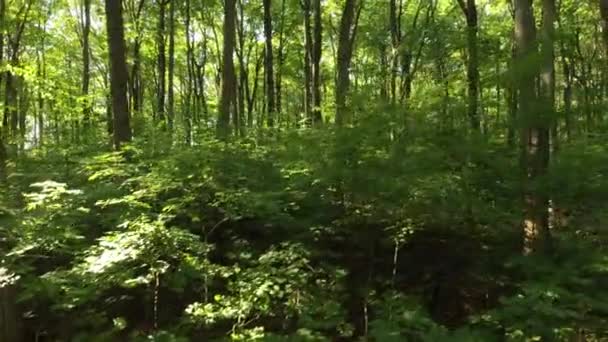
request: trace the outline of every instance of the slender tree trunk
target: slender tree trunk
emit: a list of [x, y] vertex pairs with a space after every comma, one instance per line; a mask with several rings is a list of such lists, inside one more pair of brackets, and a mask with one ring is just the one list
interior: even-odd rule
[[321, 70], [320, 65], [322, 50], [322, 41], [321, 0], [313, 0], [312, 13], [313, 11], [313, 21], [312, 52], [311, 56], [312, 62], [311, 70], [312, 76], [312, 117], [313, 125], [318, 125], [322, 123], [321, 102]]
[[304, 24], [305, 43], [304, 46], [304, 71], [305, 75], [304, 102], [304, 113], [307, 124], [312, 123], [312, 108], [313, 104], [312, 85], [312, 59], [313, 43], [311, 29], [311, 0], [303, 0]]
[[170, 0], [169, 27], [169, 54], [168, 77], [168, 113], [167, 111], [169, 132], [173, 133], [173, 129], [175, 117], [175, 103], [174, 84], [175, 62], [175, 4], [176, 0]]
[[608, 58], [608, 0], [599, 0], [600, 13], [601, 17], [602, 35], [603, 40], [605, 45], [605, 48], [606, 58]]
[[[4, 140], [5, 134], [5, 125], [0, 131], [0, 182], [4, 182], [6, 179], [6, 165], [7, 153]], [[3, 29], [5, 24], [5, 17], [6, 7], [5, 0], [0, 0], [0, 64], [4, 63], [4, 42], [5, 38]], [[0, 87], [2, 84], [4, 73], [0, 71]], [[3, 337], [1, 332], [0, 337]]]
[[249, 72], [248, 68], [249, 56], [249, 52], [246, 53], [245, 30], [245, 21], [244, 8], [242, 0], [237, 1], [238, 11], [238, 15], [236, 19], [237, 24], [236, 29], [237, 38], [236, 53], [239, 64], [239, 73], [238, 82], [235, 82], [235, 89], [237, 93], [235, 97], [236, 104], [235, 102], [233, 117], [233, 122], [235, 129], [235, 134], [238, 135], [244, 132], [241, 126], [241, 119], [244, 115], [245, 107], [245, 99], [248, 98], [249, 88]]
[[479, 94], [478, 87], [479, 81], [477, 37], [478, 33], [478, 18], [475, 0], [462, 0], [458, 0], [461, 8], [465, 16], [467, 25], [467, 50], [468, 54], [467, 61], [467, 72], [468, 96], [467, 111], [471, 128], [474, 132], [480, 132], [481, 128], [478, 110], [478, 102]]
[[277, 54], [278, 63], [277, 67], [276, 76], [276, 111], [279, 116], [281, 116], [283, 112], [282, 103], [282, 70], [284, 62], [284, 41], [285, 19], [285, 4], [286, 0], [282, 0], [281, 3], [280, 31], [279, 34], [279, 44]]
[[83, 34], [82, 45], [83, 70], [82, 79], [82, 95], [84, 99], [83, 102], [83, 118], [85, 129], [90, 125], [91, 106], [89, 98], [89, 91], [91, 75], [90, 66], [90, 45], [89, 40], [91, 25], [91, 0], [84, 0], [84, 13], [82, 29]]
[[271, 0], [263, 0], [264, 14], [265, 51], [264, 59], [265, 75], [266, 87], [265, 85], [266, 95], [265, 93], [267, 104], [267, 122], [269, 127], [273, 127], [275, 120], [275, 94], [273, 60], [273, 53], [272, 34], [273, 32], [272, 23]]
[[[40, 24], [41, 30], [43, 32], [39, 51], [37, 57], [38, 61], [37, 70], [39, 86], [37, 92], [38, 101], [37, 132], [38, 139], [37, 143], [39, 147], [43, 145], [44, 141], [44, 137], [45, 129], [44, 131], [45, 115], [45, 101], [42, 95], [42, 90], [44, 85], [46, 85], [46, 79], [47, 75], [46, 66], [46, 36], [47, 24], [45, 20], [44, 25]], [[49, 7], [49, 12], [51, 10]], [[47, 14], [50, 16], [50, 13]]]
[[186, 45], [187, 79], [187, 86], [185, 100], [186, 105], [184, 118], [185, 132], [185, 141], [187, 146], [192, 145], [192, 113], [193, 109], [192, 100], [192, 94], [197, 92], [192, 88], [196, 88], [196, 84], [194, 74], [194, 55], [191, 37], [191, 9], [190, 0], [185, 0], [185, 17]]
[[236, 11], [235, 4], [235, 0], [224, 0], [224, 22], [223, 33], [224, 33], [222, 66], [222, 79], [221, 92], [217, 130], [218, 137], [223, 138], [227, 138], [230, 134], [230, 122], [231, 106], [234, 102], [235, 88], [235, 75], [233, 57], [235, 37], [235, 17]]
[[158, 82], [157, 99], [157, 119], [160, 121], [161, 125], [165, 125], [165, 110], [166, 82], [166, 54], [165, 43], [166, 45], [165, 36], [165, 8], [168, 0], [158, 0], [159, 10], [159, 14], [157, 32], [157, 72]]
[[[541, 35], [541, 54], [542, 62], [540, 74], [540, 79], [541, 83], [540, 92], [541, 102], [546, 122], [550, 123], [552, 133], [556, 126], [555, 103], [555, 50], [554, 46], [555, 42], [555, 29], [556, 13], [555, 0], [543, 0], [542, 4], [543, 16]], [[552, 134], [550, 141], [554, 149], [557, 145], [557, 134]]]
[[401, 21], [403, 4], [403, 0], [399, 0], [399, 5], [397, 6], [396, 0], [390, 0], [389, 5], [389, 23], [391, 35], [392, 50], [391, 57], [390, 84], [389, 85], [391, 102], [395, 104], [397, 100], [397, 78], [400, 60], [400, 49], [402, 37], [401, 26]]
[[564, 114], [566, 135], [566, 139], [570, 142], [572, 135], [572, 125], [571, 121], [572, 111], [572, 103], [573, 81], [573, 74], [572, 65], [565, 56], [562, 56], [563, 71], [564, 83], [563, 97], [564, 105]]
[[357, 0], [346, 0], [343, 11], [340, 25], [337, 58], [336, 104], [336, 125], [342, 126], [351, 122], [351, 115], [348, 110], [347, 105], [347, 96], [350, 82], [349, 78], [351, 60], [355, 41], [359, 15], [362, 7], [360, 3], [357, 9]]
[[126, 62], [126, 46], [124, 38], [124, 23], [122, 13], [122, 0], [105, 0], [106, 21], [108, 38], [110, 73], [110, 83], [112, 103], [113, 119], [113, 139], [115, 148], [119, 149], [122, 144], [131, 140], [131, 132], [127, 96], [128, 78]]
[[143, 90], [141, 68], [141, 48], [142, 32], [140, 21], [141, 16], [145, 2], [145, 0], [138, 0], [137, 8], [133, 9], [135, 12], [132, 18], [134, 24], [134, 28], [136, 32], [132, 49], [133, 63], [131, 69], [130, 98], [133, 117], [141, 113], [143, 106]]
[[516, 64], [519, 71], [518, 82], [519, 121], [521, 126], [521, 143], [522, 147], [521, 166], [524, 176], [524, 195], [523, 240], [523, 253], [528, 254], [545, 251], [549, 248], [550, 238], [548, 227], [548, 200], [543, 190], [539, 186], [547, 171], [549, 151], [549, 134], [546, 120], [535, 106], [536, 102], [535, 79], [537, 75], [537, 68], [530, 68], [530, 64], [537, 51], [536, 38], [536, 30], [531, 0], [515, 0], [515, 34], [517, 50]]
[[23, 151], [25, 146], [26, 124], [27, 114], [29, 107], [30, 102], [29, 101], [28, 91], [25, 79], [21, 78], [19, 79], [18, 106], [18, 110], [19, 142], [19, 150]]

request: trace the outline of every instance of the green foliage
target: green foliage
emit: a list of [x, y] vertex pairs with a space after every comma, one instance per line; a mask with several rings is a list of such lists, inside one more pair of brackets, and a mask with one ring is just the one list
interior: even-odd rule
[[[525, 259], [503, 264], [513, 253], [511, 228], [516, 219], [516, 176], [504, 170], [513, 162], [497, 145], [475, 141], [453, 144], [455, 137], [446, 136], [431, 143], [423, 126], [404, 135], [377, 130], [381, 120], [371, 117], [357, 127], [343, 130], [289, 131], [272, 137], [224, 143], [206, 139], [199, 142], [206, 148], [158, 149], [139, 142], [119, 152], [62, 156], [52, 163], [59, 165], [70, 159], [72, 177], [37, 181], [23, 190], [23, 208], [6, 235], [12, 249], [3, 260], [5, 278], [21, 285], [20, 302], [31, 311], [38, 329], [54, 336], [67, 335], [88, 340], [126, 336], [135, 341], [181, 341], [198, 336], [239, 341], [323, 341], [335, 337], [352, 338], [361, 328], [360, 299], [367, 303], [368, 338], [378, 341], [418, 341], [566, 340], [582, 328], [590, 338], [604, 336], [607, 301], [600, 288], [607, 268], [602, 251], [588, 252], [603, 238], [574, 231], [556, 231], [556, 260]], [[561, 188], [559, 203], [601, 197], [604, 181], [591, 175], [601, 171], [603, 149], [599, 146], [587, 148], [584, 157], [564, 149], [547, 186], [576, 181], [570, 174], [589, 170], [588, 188]], [[471, 318], [455, 325], [445, 316], [462, 305]], [[53, 327], [51, 316], [72, 322], [68, 327]], [[28, 161], [20, 163], [27, 174]], [[392, 114], [386, 113], [383, 120], [391, 120]]]

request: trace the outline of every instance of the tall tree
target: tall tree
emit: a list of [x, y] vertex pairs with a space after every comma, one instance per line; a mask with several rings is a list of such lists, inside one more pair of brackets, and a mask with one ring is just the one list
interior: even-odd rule
[[269, 127], [274, 126], [275, 116], [275, 89], [274, 85], [273, 52], [272, 36], [273, 32], [272, 23], [271, 0], [263, 0], [264, 14], [265, 53], [264, 57], [265, 79], [265, 86], [267, 107], [266, 108], [267, 122]]
[[156, 39], [157, 47], [157, 106], [156, 111], [157, 118], [160, 122], [162, 126], [165, 124], [165, 117], [166, 77], [166, 42], [165, 37], [166, 23], [166, 7], [168, 0], [156, 0], [159, 7], [159, 11], [157, 31], [157, 41]]
[[126, 45], [124, 37], [124, 25], [122, 13], [122, 0], [105, 0], [106, 23], [109, 55], [110, 75], [110, 87], [112, 100], [113, 122], [113, 140], [115, 148], [119, 149], [123, 143], [131, 140], [131, 132], [129, 112], [127, 97], [127, 88], [128, 78], [126, 62]]
[[391, 45], [392, 49], [390, 57], [391, 59], [391, 65], [389, 87], [389, 93], [391, 101], [395, 104], [397, 97], [397, 77], [399, 65], [402, 35], [401, 26], [403, 11], [403, 0], [395, 1], [397, 0], [390, 0], [389, 5], [389, 24], [391, 35]]
[[90, 63], [90, 44], [91, 16], [91, 0], [84, 0], [81, 8], [82, 12], [81, 18], [82, 32], [82, 55], [83, 63], [82, 84], [83, 108], [83, 118], [85, 126], [88, 126], [90, 122], [91, 107], [89, 97], [89, 89], [91, 76]]
[[541, 181], [547, 170], [549, 149], [549, 136], [545, 118], [538, 112], [535, 82], [538, 71], [535, 59], [537, 52], [536, 31], [532, 0], [514, 0], [515, 18], [516, 62], [517, 73], [519, 113], [521, 153], [521, 166], [524, 176], [524, 188], [523, 245], [523, 254], [529, 254], [546, 250], [550, 241], [548, 226], [548, 198], [539, 187]]
[[312, 117], [313, 125], [322, 123], [321, 104], [321, 72], [320, 63], [322, 51], [322, 39], [321, 0], [312, 0], [313, 25], [312, 44], [311, 63], [312, 85]]
[[347, 108], [347, 97], [350, 81], [350, 67], [358, 25], [358, 21], [362, 8], [362, 0], [346, 0], [343, 10], [342, 15], [339, 32], [337, 58], [337, 75], [335, 92], [336, 92], [336, 115], [335, 117], [336, 123], [339, 127], [350, 122], [350, 114]]
[[479, 68], [477, 39], [478, 33], [478, 17], [476, 4], [475, 0], [462, 0], [458, 0], [458, 3], [466, 19], [467, 29], [467, 50], [468, 54], [467, 59], [467, 73], [468, 95], [467, 111], [471, 128], [474, 131], [480, 131], [481, 127], [478, 111], [478, 100]]
[[602, 36], [604, 41], [607, 58], [608, 58], [608, 0], [598, 0], [599, 4], [601, 20], [602, 32]]
[[217, 125], [217, 135], [222, 138], [227, 138], [230, 133], [230, 120], [231, 108], [235, 101], [235, 97], [236, 93], [235, 84], [236, 83], [233, 57], [235, 41], [235, 32], [236, 0], [224, 0], [224, 18], [223, 31], [224, 35], [222, 61], [222, 78], [220, 102]]
[[195, 69], [194, 52], [193, 43], [191, 37], [191, 4], [190, 0], [185, 0], [185, 12], [184, 16], [186, 39], [186, 53], [187, 75], [187, 84], [185, 98], [185, 114], [183, 118], [185, 127], [185, 139], [186, 145], [190, 146], [192, 141], [192, 113], [195, 108], [192, 104], [192, 95], [196, 88], [195, 77]]
[[276, 110], [279, 115], [283, 114], [282, 113], [282, 87], [283, 65], [285, 61], [285, 43], [285, 24], [286, 0], [281, 0], [281, 11], [279, 29], [279, 42], [277, 52], [277, 57], [276, 84]]
[[[5, 18], [6, 8], [6, 4], [5, 0], [0, 0], [0, 64], [4, 63], [4, 41], [5, 37], [4, 34]], [[7, 156], [6, 149], [4, 141], [4, 135], [6, 127], [2, 127], [0, 130], [0, 181], [3, 181], [6, 177], [5, 166], [6, 168], [6, 160]], [[0, 71], [0, 87], [2, 84], [4, 73]]]
[[[19, 119], [19, 115], [17, 99], [17, 78], [22, 76], [14, 75], [12, 71], [8, 70], [5, 73], [5, 85], [4, 114], [3, 123], [5, 129], [10, 129], [10, 136], [17, 136], [17, 131]], [[7, 36], [8, 40], [8, 62], [11, 67], [18, 67], [19, 61], [23, 34], [29, 19], [29, 15], [33, 0], [29, 0], [21, 5], [16, 16], [17, 24], [14, 30], [8, 32], [14, 32], [13, 36], [9, 33]]]
[[145, 0], [130, 0], [125, 2], [127, 10], [135, 32], [132, 45], [132, 60], [130, 80], [130, 103], [133, 115], [140, 114], [142, 110], [144, 97], [143, 94], [144, 90], [144, 86], [142, 78], [142, 68], [141, 51], [143, 30], [142, 27], [141, 18], [144, 8]]
[[542, 61], [540, 73], [540, 97], [542, 108], [542, 112], [546, 117], [545, 121], [550, 122], [554, 133], [550, 140], [553, 146], [557, 146], [557, 125], [554, 124], [555, 120], [555, 38], [555, 33], [556, 11], [555, 0], [543, 0], [542, 5], [542, 9], [543, 17], [541, 31], [541, 59]]
[[169, 54], [168, 77], [168, 109], [167, 113], [168, 119], [168, 124], [170, 132], [172, 132], [174, 123], [175, 115], [175, 100], [174, 85], [175, 63], [175, 10], [176, 12], [175, 6], [176, 0], [170, 0], [169, 19]]
[[304, 90], [304, 110], [305, 120], [308, 122], [312, 121], [312, 57], [313, 45], [311, 19], [311, 0], [303, 0], [301, 4], [302, 6], [304, 17]]

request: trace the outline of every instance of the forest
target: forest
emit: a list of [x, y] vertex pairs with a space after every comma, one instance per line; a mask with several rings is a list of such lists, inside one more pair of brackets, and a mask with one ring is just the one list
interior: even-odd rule
[[0, 342], [227, 341], [512, 342], [608, 342], [608, 0], [0, 0]]

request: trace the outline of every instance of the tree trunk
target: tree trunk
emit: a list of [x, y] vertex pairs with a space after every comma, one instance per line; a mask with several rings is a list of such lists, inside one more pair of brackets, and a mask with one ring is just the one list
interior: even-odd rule
[[305, 39], [304, 50], [305, 55], [304, 64], [305, 81], [304, 96], [304, 110], [305, 120], [309, 125], [312, 121], [312, 107], [313, 103], [312, 88], [312, 57], [313, 45], [311, 27], [311, 0], [305, 0], [301, 3], [303, 4], [304, 18], [304, 29]]
[[156, 117], [160, 121], [161, 125], [165, 125], [165, 107], [166, 85], [166, 72], [165, 31], [165, 7], [167, 3], [167, 0], [158, 0], [159, 8], [159, 15], [157, 31], [157, 75], [158, 79], [157, 84], [158, 84], [157, 95], [157, 113]]
[[399, 6], [397, 6], [396, 0], [390, 0], [389, 5], [389, 23], [391, 35], [392, 50], [391, 57], [391, 64], [389, 88], [391, 103], [395, 104], [397, 100], [397, 76], [398, 74], [400, 53], [399, 52], [402, 38], [401, 25], [401, 21], [403, 5], [402, 0], [399, 0]]
[[90, 65], [90, 45], [89, 40], [91, 24], [91, 0], [84, 0], [84, 15], [82, 29], [83, 34], [82, 45], [83, 70], [82, 79], [83, 112], [83, 120], [86, 129], [90, 124], [91, 107], [89, 97], [89, 89], [91, 76]]
[[265, 75], [266, 86], [265, 84], [267, 107], [267, 122], [269, 127], [273, 127], [275, 119], [275, 90], [274, 81], [273, 58], [272, 31], [272, 23], [271, 0], [263, 0], [264, 14], [265, 51], [264, 59]]
[[175, 107], [174, 80], [175, 58], [175, 4], [176, 0], [170, 0], [169, 27], [169, 54], [168, 77], [168, 113], [167, 111], [169, 132], [173, 133], [173, 129], [175, 117]]
[[[0, 182], [3, 182], [6, 178], [6, 164], [7, 154], [5, 144], [4, 142], [5, 132], [4, 126], [0, 131]], [[6, 7], [5, 0], [0, 0], [0, 27], [4, 27], [5, 17], [5, 13]], [[4, 61], [4, 30], [0, 30], [0, 66]], [[1, 87], [4, 74], [3, 72], [0, 72], [0, 85]]]
[[322, 34], [321, 11], [321, 0], [313, 0], [312, 13], [313, 11], [313, 21], [312, 52], [311, 57], [312, 63], [311, 67], [312, 81], [312, 121], [313, 125], [318, 125], [322, 123], [321, 102], [321, 74], [320, 63], [322, 51]]
[[535, 108], [537, 100], [535, 88], [535, 79], [539, 68], [531, 67], [530, 63], [534, 63], [534, 56], [537, 52], [536, 41], [536, 30], [531, 0], [515, 0], [515, 35], [517, 50], [516, 63], [518, 71], [518, 84], [519, 120], [521, 128], [520, 135], [522, 151], [521, 160], [521, 167], [524, 174], [524, 188], [523, 245], [523, 254], [547, 251], [550, 240], [548, 225], [548, 200], [543, 190], [539, 186], [547, 170], [549, 150], [549, 136], [545, 118], [539, 112], [539, 108]]
[[[543, 0], [542, 5], [542, 9], [543, 17], [541, 33], [541, 54], [542, 62], [540, 74], [540, 79], [541, 83], [540, 90], [540, 97], [542, 108], [542, 112], [545, 116], [545, 122], [549, 122], [551, 127], [556, 127], [555, 102], [555, 67], [554, 63], [555, 57], [555, 51], [554, 47], [555, 41], [555, 27], [556, 15], [555, 0]], [[555, 134], [550, 141], [554, 148], [557, 146], [557, 134]]]
[[566, 139], [570, 142], [572, 135], [572, 126], [571, 122], [572, 110], [572, 104], [573, 82], [573, 67], [566, 57], [562, 55], [563, 73], [564, 81], [565, 83], [563, 92], [564, 110], [564, 114], [566, 135]]
[[217, 126], [217, 135], [221, 138], [227, 138], [230, 134], [230, 122], [231, 106], [234, 102], [235, 88], [235, 76], [233, 56], [235, 37], [235, 17], [236, 11], [235, 4], [235, 0], [224, 0], [224, 25], [223, 29], [224, 37], [223, 43], [222, 70], [222, 79], [219, 112]]
[[280, 21], [279, 44], [277, 54], [278, 64], [276, 74], [276, 111], [280, 117], [283, 111], [282, 104], [282, 69], [284, 62], [284, 47], [285, 13], [285, 4], [286, 0], [282, 0], [281, 5], [281, 17]]
[[601, 17], [602, 35], [604, 41], [606, 53], [606, 58], [608, 58], [608, 0], [599, 0], [600, 13]]
[[192, 100], [192, 96], [193, 92], [196, 93], [196, 90], [192, 91], [196, 86], [194, 71], [194, 61], [193, 44], [191, 40], [191, 29], [190, 25], [191, 21], [191, 11], [190, 0], [185, 0], [185, 17], [186, 45], [187, 83], [186, 90], [184, 123], [185, 127], [185, 141], [187, 146], [192, 145], [192, 113], [193, 109]]
[[359, 14], [361, 10], [361, 4], [357, 10], [357, 0], [346, 0], [343, 11], [340, 25], [337, 58], [336, 102], [336, 125], [341, 126], [350, 123], [351, 117], [347, 107], [347, 96], [350, 82], [349, 78], [350, 66], [358, 22]]
[[467, 72], [468, 96], [467, 111], [471, 128], [474, 132], [480, 132], [481, 128], [478, 110], [478, 100], [479, 96], [478, 91], [479, 78], [477, 37], [478, 33], [478, 18], [475, 0], [466, 0], [466, 5], [464, 0], [458, 0], [461, 8], [465, 16], [467, 25], [467, 50], [468, 54], [467, 63]]
[[132, 112], [134, 116], [141, 113], [143, 106], [143, 88], [141, 70], [141, 50], [142, 30], [139, 22], [145, 1], [146, 0], [139, 0], [138, 4], [132, 19], [134, 22], [134, 28], [136, 32], [132, 50], [133, 62], [131, 72], [130, 96]]
[[13, 285], [4, 285], [0, 287], [0, 341], [15, 342], [23, 341], [22, 340], [19, 329], [19, 314], [15, 303], [17, 294]]
[[127, 81], [126, 52], [126, 46], [124, 38], [124, 24], [122, 14], [122, 0], [105, 0], [106, 21], [108, 38], [110, 73], [110, 85], [112, 101], [113, 119], [113, 137], [115, 149], [119, 149], [122, 143], [131, 141], [131, 134], [130, 121], [127, 98]]

